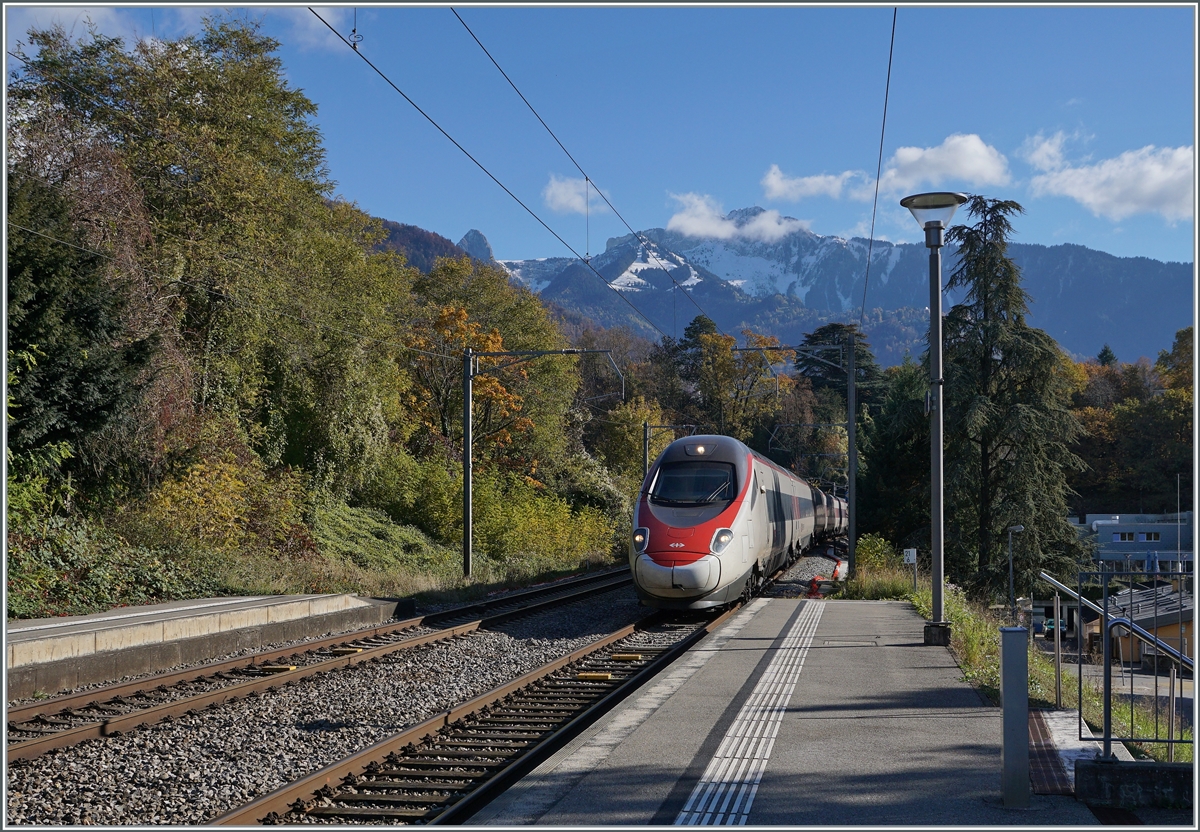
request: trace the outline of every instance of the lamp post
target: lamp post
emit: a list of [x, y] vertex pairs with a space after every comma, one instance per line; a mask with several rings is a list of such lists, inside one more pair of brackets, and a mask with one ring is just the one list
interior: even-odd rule
[[1007, 527], [1008, 537], [1009, 582], [1010, 607], [1013, 626], [1017, 625], [1016, 605], [1015, 600], [1013, 555], [1012, 534], [1025, 531], [1023, 525], [1015, 525]]
[[931, 496], [932, 622], [925, 627], [925, 644], [949, 645], [949, 624], [944, 615], [943, 430], [942, 326], [941, 317], [941, 248], [944, 244], [944, 231], [958, 206], [966, 202], [968, 198], [964, 193], [935, 192], [908, 196], [901, 200], [901, 206], [909, 209], [925, 233], [925, 242], [930, 251], [930, 392], [927, 407], [931, 422]]

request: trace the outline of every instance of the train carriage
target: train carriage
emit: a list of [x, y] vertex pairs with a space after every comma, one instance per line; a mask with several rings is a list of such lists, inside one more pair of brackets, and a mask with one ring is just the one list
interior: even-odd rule
[[827, 495], [732, 437], [709, 435], [680, 438], [665, 449], [647, 473], [635, 511], [630, 561], [638, 596], [648, 606], [670, 609], [699, 609], [726, 605], [756, 595], [765, 577], [799, 557], [821, 539], [846, 531], [845, 501]]

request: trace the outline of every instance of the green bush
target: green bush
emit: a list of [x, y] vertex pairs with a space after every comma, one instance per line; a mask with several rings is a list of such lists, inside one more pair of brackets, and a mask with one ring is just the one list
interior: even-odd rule
[[461, 576], [461, 551], [434, 542], [415, 527], [396, 525], [382, 510], [366, 508], [353, 508], [343, 503], [333, 503], [319, 509], [313, 521], [313, 532], [321, 554], [362, 568], [386, 573], [404, 571], [435, 576], [443, 579]]
[[372, 480], [359, 492], [357, 502], [365, 507], [379, 509], [397, 524], [415, 526], [435, 541], [444, 545], [453, 545], [456, 540], [461, 540], [462, 510], [461, 468], [452, 471], [434, 459], [418, 460], [401, 447], [392, 445]]
[[902, 567], [900, 555], [896, 552], [891, 543], [883, 537], [872, 534], [865, 534], [857, 540], [855, 551], [856, 558], [855, 563], [857, 569], [866, 569], [870, 570]]
[[474, 539], [478, 550], [498, 567], [498, 571], [509, 579], [532, 576], [545, 571], [574, 568], [583, 562], [607, 558], [612, 548], [613, 524], [600, 509], [585, 505], [573, 511], [566, 501], [519, 477], [491, 472], [476, 477], [474, 488]]
[[39, 526], [9, 533], [7, 560], [7, 614], [9, 618], [29, 618], [87, 614], [127, 605], [153, 603], [221, 594], [215, 561], [194, 550], [133, 546], [97, 521], [54, 517]]

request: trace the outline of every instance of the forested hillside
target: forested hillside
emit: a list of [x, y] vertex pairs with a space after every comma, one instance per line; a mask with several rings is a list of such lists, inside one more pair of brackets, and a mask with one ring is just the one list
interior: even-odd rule
[[[125, 45], [95, 32], [75, 41], [60, 30], [29, 33], [30, 48], [9, 84], [8, 419], [9, 615], [65, 614], [100, 606], [206, 593], [351, 590], [395, 594], [461, 583], [462, 350], [559, 349], [568, 345], [536, 297], [510, 286], [504, 273], [461, 259], [436, 259], [426, 275], [395, 253], [380, 250], [387, 231], [354, 205], [334, 201], [312, 103], [285, 83], [273, 43], [241, 20], [213, 19], [197, 37]], [[475, 385], [475, 542], [479, 582], [507, 580], [610, 556], [629, 490], [588, 457], [579, 440], [578, 359], [556, 356], [502, 370], [488, 358]]]
[[[846, 490], [846, 377], [840, 350], [823, 353], [828, 362], [778, 348], [784, 343], [837, 348], [855, 335], [860, 453], [858, 530], [928, 551], [928, 372], [913, 358], [883, 371], [858, 327], [814, 319], [811, 331], [723, 331], [704, 315], [679, 321], [682, 336], [652, 342], [624, 328], [603, 329], [577, 310], [548, 306], [496, 266], [418, 246], [400, 254], [388, 245], [390, 227], [347, 202], [335, 201], [312, 102], [285, 82], [274, 42], [244, 21], [217, 16], [195, 37], [128, 44], [92, 32], [76, 40], [59, 29], [30, 32], [8, 86], [7, 415], [8, 616], [75, 614], [117, 605], [218, 594], [345, 591], [389, 595], [464, 588], [474, 591], [623, 558], [643, 464], [643, 425], [652, 424], [651, 459], [680, 431], [734, 435], [829, 490]], [[997, 592], [1003, 528], [1022, 521], [1018, 592], [1042, 569], [1086, 556], [1065, 521], [1067, 511], [1163, 510], [1173, 504], [1175, 473], [1192, 467], [1192, 329], [1181, 330], [1156, 363], [1123, 364], [1110, 352], [1078, 364], [1026, 319], [1030, 304], [1007, 247], [1018, 205], [976, 197], [949, 238], [965, 252], [952, 279], [963, 301], [946, 316], [948, 577], [985, 597]], [[555, 351], [570, 347], [609, 350], [620, 377], [604, 355], [486, 356], [474, 381], [474, 575], [462, 576], [463, 352]], [[914, 318], [882, 332], [885, 352], [926, 326]]]

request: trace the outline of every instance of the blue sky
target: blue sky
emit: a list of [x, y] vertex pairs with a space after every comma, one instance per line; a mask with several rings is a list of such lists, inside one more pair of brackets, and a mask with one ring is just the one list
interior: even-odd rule
[[[457, 11], [630, 225], [718, 235], [749, 234], [768, 241], [799, 225], [821, 234], [866, 236], [870, 228], [893, 7], [461, 7]], [[1123, 7], [899, 7], [875, 236], [899, 243], [923, 238], [899, 198], [926, 190], [960, 190], [1019, 201], [1027, 212], [1016, 221], [1017, 242], [1079, 244], [1118, 255], [1195, 262], [1196, 11], [1192, 5]], [[437, 232], [456, 242], [471, 227], [484, 232], [501, 260], [570, 255], [569, 251], [398, 95], [305, 7], [238, 7], [278, 41], [289, 81], [315, 101], [337, 192], [372, 214]], [[582, 176], [475, 43], [449, 7], [358, 7], [360, 51], [580, 253], [595, 253], [628, 229], [594, 194], [586, 205]], [[8, 50], [29, 26], [57, 20], [80, 35], [87, 15], [108, 35], [176, 37], [198, 31], [206, 7], [5, 6]], [[735, 229], [722, 219], [727, 211], [754, 205], [770, 211], [751, 228]], [[315, 7], [338, 31], [349, 37], [356, 10], [349, 7]]]

